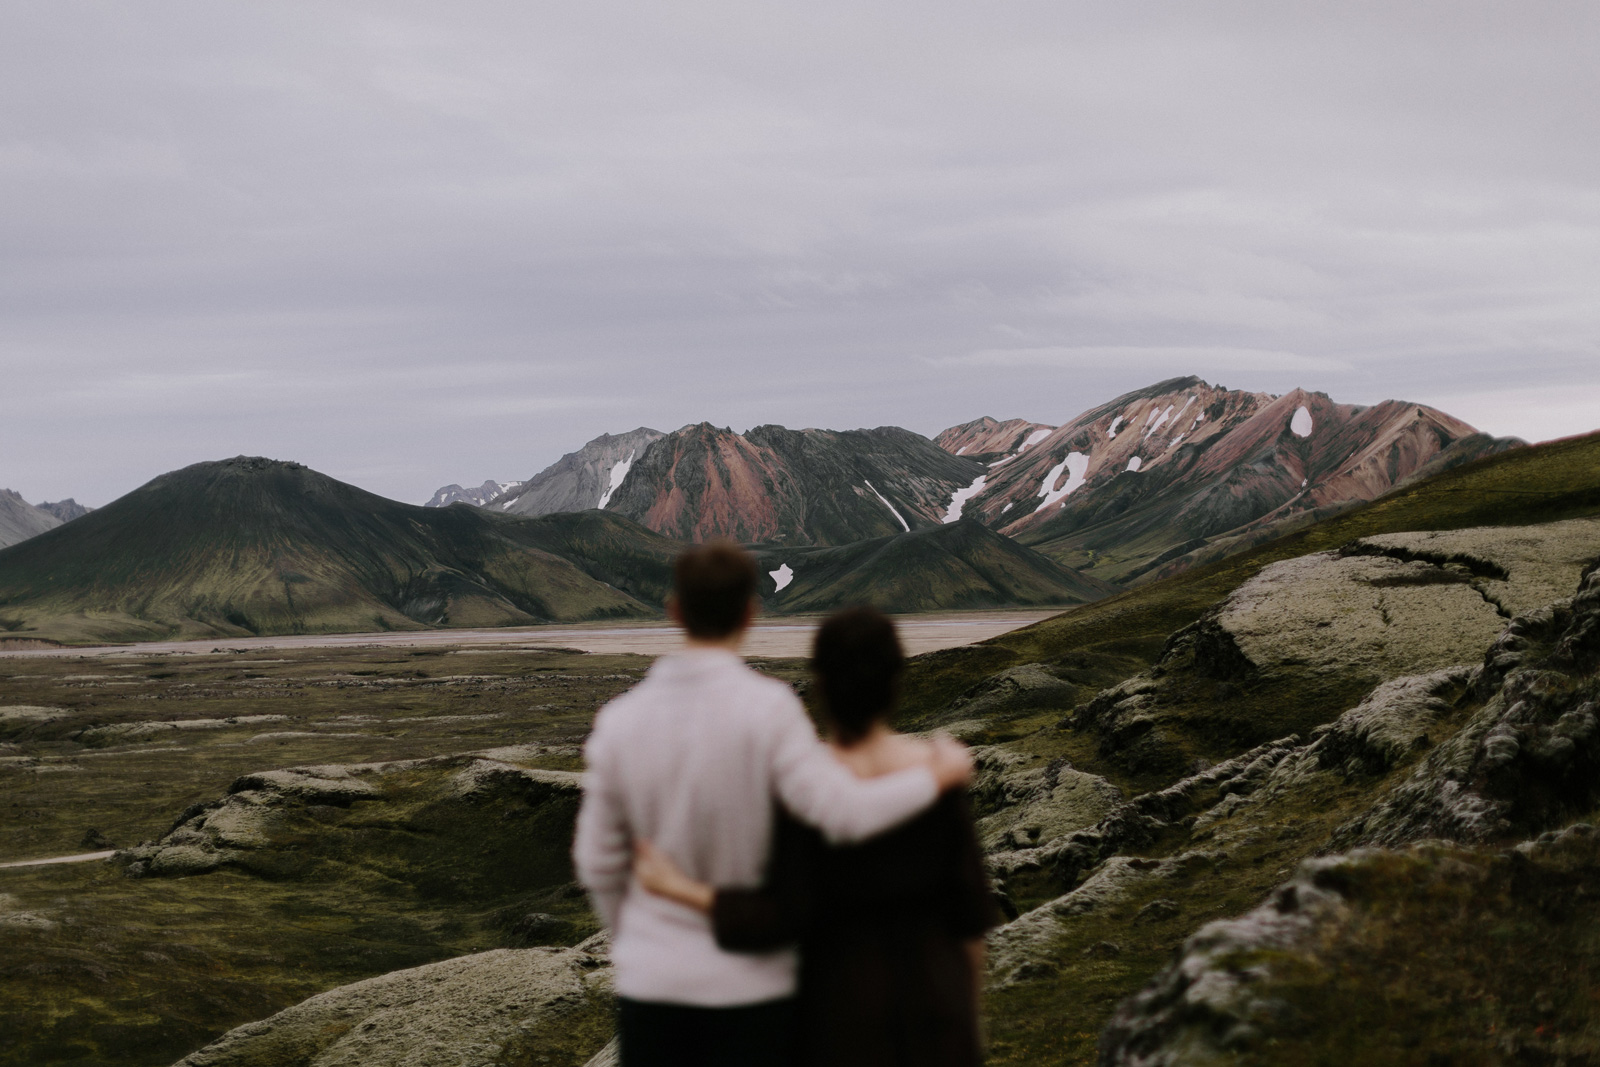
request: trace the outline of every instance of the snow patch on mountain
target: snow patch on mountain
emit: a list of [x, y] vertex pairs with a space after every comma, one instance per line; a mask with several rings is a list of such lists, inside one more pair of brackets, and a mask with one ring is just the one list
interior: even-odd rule
[[1113, 420], [1108, 431], [1108, 438], [1113, 439], [1117, 436], [1117, 431], [1121, 424], [1125, 421], [1122, 415], [1118, 415]]
[[[1041, 511], [1063, 500], [1085, 483], [1090, 459], [1088, 455], [1073, 451], [1046, 475], [1038, 495], [1045, 499], [1037, 510]], [[1066, 482], [1058, 489], [1051, 488], [1064, 472], [1068, 475]]]
[[[1147, 440], [1151, 435], [1160, 430], [1163, 425], [1170, 419], [1174, 412], [1174, 405], [1168, 405], [1164, 411], [1156, 418], [1153, 424], [1149, 426], [1144, 436]], [[1156, 409], [1152, 409], [1153, 415]]]
[[789, 564], [785, 563], [768, 574], [774, 579], [777, 591], [781, 591], [791, 583], [795, 574]]
[[956, 491], [952, 497], [942, 522], [948, 524], [959, 520], [966, 502], [981, 492], [985, 486], [987, 475], [980, 475], [967, 487]]
[[1142, 466], [1142, 459], [1138, 456], [1134, 456], [1129, 460], [1126, 470], [1133, 472], [1137, 472], [1141, 470]]
[[1309, 437], [1312, 432], [1314, 425], [1310, 410], [1303, 405], [1296, 409], [1290, 423], [1290, 428], [1293, 433], [1302, 438]]
[[637, 450], [630, 450], [626, 459], [615, 465], [609, 473], [609, 483], [597, 506], [600, 509], [604, 509], [615, 492], [621, 485], [633, 463], [637, 454]]
[[1054, 432], [1052, 428], [1042, 428], [1035, 431], [1031, 434], [1023, 441], [1018, 450], [1017, 455], [1048, 437]]
[[890, 512], [901, 525], [905, 531], [909, 532], [910, 528], [909, 525], [903, 517], [886, 498], [873, 487], [870, 481], [865, 481], [865, 485]]

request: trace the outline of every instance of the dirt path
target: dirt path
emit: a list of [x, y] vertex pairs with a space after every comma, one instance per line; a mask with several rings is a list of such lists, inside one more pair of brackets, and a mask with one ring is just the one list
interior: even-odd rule
[[0, 862], [0, 869], [86, 862], [105, 859], [114, 855], [114, 850], [78, 854], [74, 855], [15, 861]]
[[[681, 647], [681, 632], [664, 622], [599, 623], [487, 629], [435, 630], [389, 633], [306, 635], [157, 642], [117, 646], [0, 650], [0, 657], [41, 657], [173, 654], [203, 654], [215, 651], [248, 651], [321, 647], [403, 647], [448, 645], [460, 647], [557, 646], [599, 653], [634, 653], [655, 656]], [[937, 613], [896, 616], [896, 622], [908, 655], [978, 642], [1052, 616], [1056, 611], [997, 611]], [[771, 657], [802, 657], [808, 654], [811, 638], [820, 616], [795, 616], [758, 621], [744, 645], [744, 655]]]

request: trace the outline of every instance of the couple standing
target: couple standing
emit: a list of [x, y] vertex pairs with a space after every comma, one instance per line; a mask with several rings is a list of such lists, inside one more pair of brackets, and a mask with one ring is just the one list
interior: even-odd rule
[[993, 910], [962, 787], [971, 779], [970, 757], [954, 741], [924, 742], [888, 730], [904, 659], [889, 619], [867, 608], [830, 617], [819, 632], [813, 666], [833, 745], [821, 743], [792, 689], [749, 669], [737, 655], [756, 603], [757, 573], [753, 558], [732, 544], [693, 548], [677, 561], [669, 612], [688, 634], [684, 651], [660, 657], [640, 684], [601, 710], [586, 748], [588, 770], [574, 847], [576, 868], [612, 938], [623, 1067], [908, 1064], [968, 1067], [978, 1062], [976, 1002], [983, 935]]

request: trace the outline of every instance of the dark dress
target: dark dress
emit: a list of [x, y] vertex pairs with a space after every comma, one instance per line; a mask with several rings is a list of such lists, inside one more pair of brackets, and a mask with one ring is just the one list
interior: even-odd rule
[[950, 791], [925, 813], [898, 828], [855, 846], [829, 847], [816, 831], [780, 812], [767, 884], [757, 890], [718, 891], [711, 916], [719, 945], [731, 951], [763, 951], [798, 942], [800, 948], [799, 1019], [802, 1064], [835, 1067], [976, 1067], [981, 1057], [970, 959], [965, 942], [982, 936], [994, 923], [996, 915], [965, 794]]

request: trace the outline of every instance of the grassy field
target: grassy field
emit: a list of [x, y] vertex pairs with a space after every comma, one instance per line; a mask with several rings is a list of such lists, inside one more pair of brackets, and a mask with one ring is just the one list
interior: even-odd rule
[[[251, 869], [232, 868], [184, 878], [130, 878], [107, 862], [0, 869], [0, 911], [39, 919], [0, 925], [0, 1063], [167, 1064], [235, 1025], [262, 1017], [322, 990], [385, 972], [470, 952], [520, 944], [518, 922], [534, 912], [559, 919], [555, 943], [575, 943], [596, 928], [567, 864], [573, 804], [554, 805], [518, 821], [504, 804], [476, 808], [442, 802], [419, 781], [387, 775], [382, 802], [304, 809]], [[546, 650], [317, 650], [0, 660], [0, 708], [51, 709], [56, 718], [0, 716], [0, 862], [79, 853], [108, 841], [122, 847], [160, 836], [188, 806], [219, 798], [241, 774], [277, 767], [415, 759], [512, 745], [531, 746], [524, 764], [566, 771], [580, 767], [579, 745], [598, 706], [639, 679], [648, 659]], [[798, 677], [797, 663], [769, 664], [780, 677]]]

